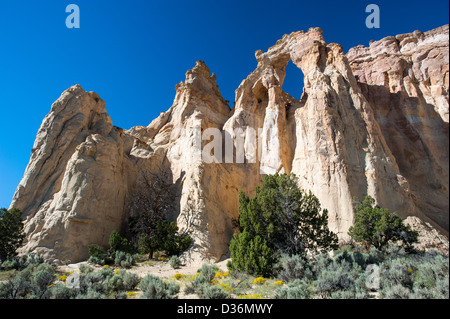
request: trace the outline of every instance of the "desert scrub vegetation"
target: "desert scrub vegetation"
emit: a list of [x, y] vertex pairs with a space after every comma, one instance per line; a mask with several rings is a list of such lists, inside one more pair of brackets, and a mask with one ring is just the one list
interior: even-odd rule
[[[231, 271], [223, 271], [215, 265], [209, 265], [205, 264], [198, 270], [196, 275], [192, 276], [187, 283], [184, 290], [185, 294], [195, 294], [202, 299], [222, 299], [235, 298], [240, 280], [233, 277]], [[250, 276], [242, 274], [242, 280], [249, 280]], [[238, 272], [234, 273], [238, 275]], [[250, 284], [248, 286], [250, 289]]]
[[[415, 251], [413, 244], [417, 242], [418, 233], [414, 231], [396, 214], [375, 204], [375, 200], [368, 195], [356, 208], [355, 222], [348, 232], [352, 244], [338, 248], [337, 236], [327, 228], [328, 217], [327, 211], [321, 209], [319, 201], [313, 194], [304, 192], [297, 187], [297, 177], [292, 174], [265, 175], [262, 186], [256, 188], [255, 196], [251, 199], [241, 192], [239, 199], [239, 218], [235, 222], [236, 231], [230, 243], [231, 260], [226, 266], [234, 273], [257, 276], [254, 280], [254, 292], [264, 297], [283, 298], [363, 299], [370, 298], [445, 298], [448, 294], [448, 257], [436, 252], [423, 252]], [[277, 281], [277, 289], [269, 290], [264, 278], [270, 278]], [[238, 286], [243, 292], [238, 295], [248, 294], [243, 287], [248, 288], [251, 284], [242, 279]]]
[[[76, 272], [61, 272], [54, 265], [46, 263], [39, 255], [33, 254], [18, 257], [13, 246], [0, 262], [0, 298], [79, 299], [133, 299], [138, 298], [171, 299], [194, 294], [203, 299], [260, 299], [264, 298], [285, 299], [436, 299], [449, 298], [449, 256], [436, 250], [420, 251], [413, 249], [418, 235], [407, 227], [397, 215], [375, 205], [373, 199], [368, 197], [358, 205], [354, 225], [349, 231], [352, 240], [338, 248], [334, 235], [325, 226], [327, 216], [314, 196], [299, 191], [294, 187], [295, 177], [277, 175], [266, 181], [265, 188], [260, 190], [252, 200], [242, 194], [238, 229], [230, 245], [232, 259], [227, 264], [228, 271], [224, 271], [216, 265], [203, 265], [194, 276], [180, 273], [165, 279], [149, 274], [142, 279], [127, 270], [143, 257], [136, 253], [137, 246], [115, 232], [111, 233], [108, 250], [96, 245], [89, 245], [90, 264], [81, 264]], [[157, 250], [148, 254], [156, 259], [142, 263], [167, 263], [174, 269], [183, 268], [178, 255], [164, 255]], [[301, 235], [294, 226], [300, 224], [302, 231]], [[103, 266], [99, 270], [91, 264]], [[267, 204], [272, 210], [267, 211]], [[285, 215], [282, 219], [277, 214]]]
[[179, 257], [175, 255], [173, 255], [169, 260], [170, 266], [175, 269], [179, 268], [181, 265], [181, 261]]
[[261, 277], [255, 277], [246, 273], [234, 270], [228, 270], [224, 272], [215, 265], [209, 265], [205, 264], [198, 270], [196, 275], [189, 277], [186, 283], [184, 291], [185, 294], [196, 294], [199, 298], [204, 299], [257, 299], [270, 298], [276, 289], [283, 285], [282, 281]]
[[[124, 298], [131, 299], [140, 298], [163, 299], [180, 298], [182, 293], [187, 295], [194, 294], [203, 299], [364, 299], [385, 298], [420, 299], [425, 298], [432, 299], [449, 298], [449, 258], [438, 251], [414, 252], [393, 245], [381, 250], [374, 247], [368, 249], [361, 246], [345, 245], [331, 252], [306, 255], [283, 255], [274, 267], [272, 276], [262, 277], [235, 270], [224, 271], [215, 265], [203, 265], [194, 276], [180, 273], [167, 278], [162, 278], [151, 275], [141, 278], [125, 269], [113, 266], [93, 267], [88, 264], [81, 264], [78, 270], [71, 272], [61, 272], [54, 266], [44, 262], [38, 255], [30, 255], [6, 261], [1, 265], [0, 274], [5, 274], [0, 281], [0, 298], [79, 299], [114, 299]], [[370, 265], [378, 268], [378, 281], [375, 286], [370, 279]], [[79, 285], [75, 287], [69, 285], [72, 275], [78, 275]]]
[[[408, 253], [403, 247], [391, 246], [385, 250], [380, 250], [372, 247], [369, 251], [359, 247], [344, 246], [330, 254], [321, 254], [309, 257], [291, 256], [283, 256], [276, 268], [276, 275], [286, 281], [286, 285], [275, 291], [274, 298], [292, 299], [367, 299], [371, 298], [432, 299], [448, 298], [449, 266], [449, 261], [448, 257], [437, 251]], [[376, 277], [369, 278], [375, 274], [367, 270], [376, 266], [378, 270]], [[374, 285], [372, 278], [379, 279]]]
[[176, 283], [170, 282], [165, 281], [159, 277], [151, 275], [148, 275], [142, 279], [139, 284], [139, 288], [143, 291], [141, 298], [148, 299], [174, 299], [180, 290], [180, 286]]
[[[228, 271], [226, 276], [214, 266], [204, 265], [193, 278], [188, 276], [185, 294], [196, 294], [201, 298], [274, 299], [389, 299], [395, 298], [412, 299], [448, 299], [449, 293], [449, 258], [438, 251], [418, 252], [413, 252], [398, 246], [390, 246], [386, 249], [381, 250], [374, 247], [367, 249], [361, 246], [344, 245], [340, 248], [328, 253], [311, 254], [307, 256], [299, 255], [283, 255], [274, 267], [272, 277], [256, 277], [247, 273], [234, 270]], [[378, 281], [374, 284], [371, 270], [375, 266], [378, 270]]]
[[[0, 299], [104, 299], [127, 298], [127, 293], [131, 291], [135, 291], [140, 281], [139, 277], [122, 269], [115, 271], [109, 268], [103, 268], [99, 271], [95, 271], [92, 267], [85, 265], [80, 266], [77, 271], [67, 272], [60, 272], [54, 265], [43, 262], [42, 258], [30, 254], [27, 258], [23, 258], [15, 263], [11, 262], [7, 262], [8, 271], [2, 266], [0, 269], [0, 273], [4, 271], [12, 272], [8, 278], [0, 282]], [[9, 268], [11, 264], [15, 265], [14, 269]], [[73, 280], [75, 277], [75, 285]]]
[[239, 216], [236, 222], [237, 229], [230, 243], [230, 249], [232, 261], [230, 268], [236, 270], [243, 271], [253, 275], [266, 276], [272, 275], [273, 266], [277, 263], [281, 253], [291, 255], [328, 251], [338, 247], [338, 240], [337, 235], [328, 229], [328, 213], [326, 209], [322, 209], [318, 199], [312, 193], [308, 193], [298, 188], [297, 184], [298, 180], [294, 174], [278, 174], [272, 175], [266, 175], [261, 187], [257, 187], [255, 196], [251, 199], [241, 191], [239, 195]]
[[138, 237], [134, 242], [123, 237], [114, 230], [110, 235], [109, 244], [109, 248], [106, 249], [96, 244], [89, 244], [87, 248], [89, 256], [88, 262], [95, 265], [105, 266], [104, 265], [126, 268], [131, 268], [139, 261], [146, 259], [145, 255], [148, 254], [148, 259], [154, 258], [159, 261], [165, 261], [169, 260], [172, 267], [177, 268], [181, 266], [181, 260], [178, 255], [190, 246], [190, 237], [183, 236], [182, 244], [178, 241], [182, 237], [177, 237], [177, 229], [172, 222], [165, 231], [164, 236], [159, 233], [156, 237], [163, 236], [165, 241], [155, 243], [152, 240], [152, 249], [148, 248], [149, 243], [143, 239], [143, 236]]
[[114, 265], [120, 267], [126, 268], [130, 268], [135, 264], [138, 257], [137, 251], [136, 247], [125, 238], [124, 238], [119, 234], [114, 231], [110, 234], [109, 245], [110, 246], [107, 250], [100, 246], [95, 244], [88, 245], [89, 263], [103, 266], [106, 265]]

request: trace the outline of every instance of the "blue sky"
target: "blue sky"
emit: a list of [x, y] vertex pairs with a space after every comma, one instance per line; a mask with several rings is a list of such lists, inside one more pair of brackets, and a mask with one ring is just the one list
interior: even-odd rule
[[[78, 83], [87, 91], [95, 91], [106, 101], [107, 109], [115, 125], [127, 129], [136, 125], [148, 125], [161, 111], [165, 111], [172, 105], [176, 84], [184, 80], [186, 71], [194, 66], [196, 60], [204, 60], [212, 72], [216, 73], [219, 87], [224, 97], [233, 105], [235, 90], [243, 79], [257, 67], [254, 52], [259, 49], [266, 50], [285, 34], [318, 26], [323, 29], [325, 41], [341, 43], [346, 53], [351, 47], [387, 36], [419, 30], [424, 31], [449, 23], [448, 0], [406, 1], [337, 1], [299, 1], [244, 1], [161, 1], [139, 0], [118, 1], [108, 0], [10, 0], [0, 0], [0, 126], [2, 130], [0, 141], [0, 207], [7, 207], [27, 165], [37, 130], [52, 104], [66, 88]], [[284, 89], [299, 98], [301, 87], [301, 73], [289, 66]], [[374, 3], [380, 7], [380, 29], [369, 29], [365, 27], [366, 5]], [[68, 29], [64, 23], [68, 14], [64, 9], [72, 2], [80, 7], [80, 29]]]

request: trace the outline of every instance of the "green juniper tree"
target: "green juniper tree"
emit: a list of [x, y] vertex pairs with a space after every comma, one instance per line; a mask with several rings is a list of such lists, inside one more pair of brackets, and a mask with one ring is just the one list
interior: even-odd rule
[[22, 213], [19, 209], [13, 208], [9, 210], [2, 208], [0, 210], [0, 262], [5, 260], [17, 256], [16, 250], [22, 245], [25, 235], [23, 231], [24, 225], [21, 217]]
[[266, 176], [261, 187], [257, 187], [255, 196], [251, 199], [241, 191], [239, 199], [239, 223], [240, 234], [235, 233], [230, 244], [230, 248], [232, 259], [232, 267], [254, 274], [263, 275], [269, 275], [275, 262], [281, 254], [296, 255], [305, 255], [308, 251], [319, 252], [337, 248], [337, 235], [328, 229], [328, 211], [321, 209], [318, 199], [311, 192], [307, 193], [297, 187], [297, 177], [293, 174], [277, 174]]
[[355, 241], [369, 245], [379, 249], [386, 247], [391, 242], [402, 241], [407, 248], [411, 248], [412, 244], [417, 242], [418, 234], [416, 231], [411, 230], [410, 226], [404, 224], [402, 219], [395, 213], [389, 211], [388, 209], [382, 208], [375, 204], [375, 200], [371, 196], [366, 196], [364, 200], [357, 206], [354, 225], [350, 227], [348, 233]]
[[150, 172], [141, 176], [142, 185], [133, 196], [132, 204], [130, 208], [129, 227], [133, 242], [137, 243], [139, 250], [143, 253], [148, 253], [152, 259], [154, 251], [163, 250], [170, 255], [175, 255], [179, 254], [188, 248], [192, 242], [191, 237], [187, 234], [178, 234], [178, 228], [175, 222], [171, 221], [169, 217], [173, 216], [177, 209], [175, 199], [177, 195], [176, 189], [172, 183], [172, 178], [170, 169], [159, 168], [154, 172]]

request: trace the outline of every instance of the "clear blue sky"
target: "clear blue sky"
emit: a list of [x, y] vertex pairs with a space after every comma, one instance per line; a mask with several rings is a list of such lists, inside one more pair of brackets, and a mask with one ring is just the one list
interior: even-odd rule
[[[52, 104], [66, 88], [78, 83], [86, 90], [96, 92], [105, 100], [114, 124], [126, 129], [136, 125], [148, 125], [161, 111], [165, 111], [171, 106], [175, 93], [174, 85], [185, 79], [185, 72], [194, 66], [196, 60], [204, 60], [212, 72], [216, 73], [219, 87], [224, 97], [233, 105], [234, 91], [240, 83], [256, 66], [254, 52], [259, 49], [266, 50], [285, 34], [318, 26], [323, 29], [326, 41], [341, 43], [346, 53], [351, 47], [387, 36], [419, 30], [424, 31], [449, 23], [448, 0], [404, 1], [357, 0], [285, 1], [244, 1], [162, 1], [140, 0], [115, 1], [111, 0], [0, 0], [0, 125], [2, 129], [0, 141], [0, 207], [7, 207], [27, 165], [37, 130]], [[381, 29], [367, 29], [365, 7], [370, 3], [378, 4], [381, 12]], [[81, 29], [66, 29], [66, 6], [72, 3], [79, 5], [81, 16]], [[295, 96], [299, 97], [301, 79], [295, 77], [295, 70], [289, 69], [285, 89]]]

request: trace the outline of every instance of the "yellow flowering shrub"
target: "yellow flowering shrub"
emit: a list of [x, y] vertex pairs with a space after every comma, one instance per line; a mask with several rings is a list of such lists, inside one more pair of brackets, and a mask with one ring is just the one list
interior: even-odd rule
[[220, 279], [228, 276], [229, 275], [229, 271], [224, 272], [224, 273], [220, 271], [219, 271], [215, 274], [215, 278]]
[[275, 285], [281, 285], [279, 286], [283, 285], [283, 283], [280, 279], [279, 281], [275, 281], [274, 284]]
[[213, 279], [210, 283], [212, 285], [217, 285], [219, 283], [217, 279]]
[[186, 277], [187, 275], [177, 273], [177, 274], [174, 275], [174, 277], [176, 280], [180, 280], [182, 278]]
[[61, 281], [65, 282], [70, 275], [74, 273], [74, 271], [70, 271], [72, 272], [67, 272], [60, 274], [55, 274], [56, 279]]
[[254, 279], [254, 283], [260, 285], [264, 284], [266, 281], [266, 279], [262, 277], [258, 277]]
[[229, 293], [233, 293], [234, 289], [231, 287], [229, 283], [221, 283], [220, 286], [220, 288]]

